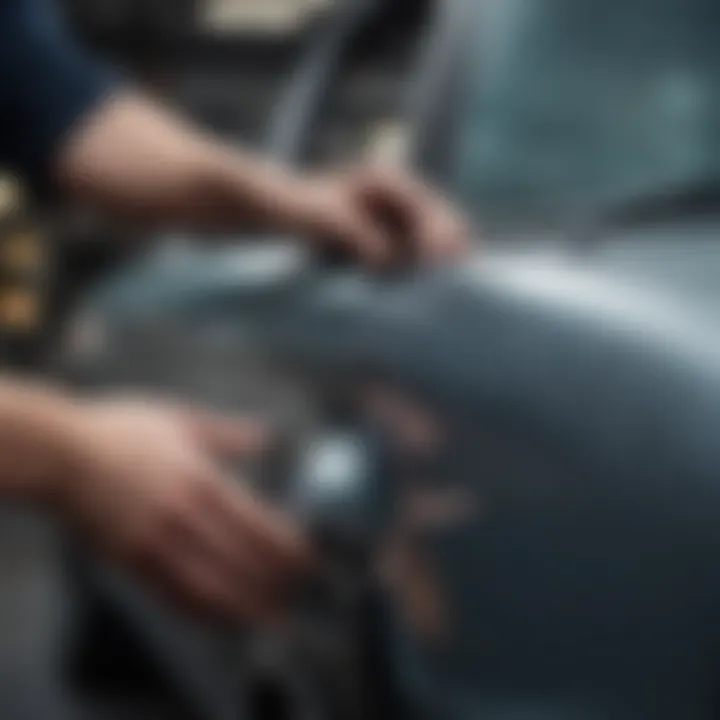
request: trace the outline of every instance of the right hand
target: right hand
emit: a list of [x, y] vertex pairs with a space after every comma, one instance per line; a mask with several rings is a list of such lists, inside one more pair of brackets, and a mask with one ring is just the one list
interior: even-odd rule
[[309, 553], [301, 533], [286, 519], [255, 498], [250, 490], [222, 471], [216, 461], [222, 456], [259, 452], [263, 444], [262, 432], [251, 422], [218, 417], [202, 412], [139, 401], [92, 402], [82, 409], [77, 438], [83, 445], [77, 465], [58, 502], [69, 520], [84, 531], [96, 548], [135, 574], [149, 586], [194, 611], [217, 614], [225, 618], [259, 621], [271, 619], [279, 608], [288, 583], [307, 565]]

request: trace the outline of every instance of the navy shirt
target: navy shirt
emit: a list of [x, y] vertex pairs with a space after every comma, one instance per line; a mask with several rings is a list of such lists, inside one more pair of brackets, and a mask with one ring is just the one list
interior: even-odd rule
[[68, 34], [51, 0], [0, 0], [0, 167], [17, 173], [36, 187], [45, 187], [50, 163], [62, 140], [76, 123], [103, 99], [115, 82], [113, 73], [86, 55]]

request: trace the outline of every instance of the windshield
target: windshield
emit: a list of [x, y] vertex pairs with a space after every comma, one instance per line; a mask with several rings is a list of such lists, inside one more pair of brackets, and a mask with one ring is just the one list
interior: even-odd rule
[[453, 162], [455, 190], [485, 225], [550, 224], [567, 221], [628, 198], [720, 174], [720, 2], [712, 0], [477, 0], [477, 39]]

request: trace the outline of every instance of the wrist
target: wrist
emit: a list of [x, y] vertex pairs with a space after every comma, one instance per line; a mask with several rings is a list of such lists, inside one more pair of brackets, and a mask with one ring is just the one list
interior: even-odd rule
[[84, 438], [81, 405], [71, 398], [42, 388], [14, 383], [0, 388], [0, 493], [9, 498], [41, 505], [54, 505], [66, 492], [68, 486], [73, 483], [78, 470]]
[[233, 154], [225, 164], [219, 179], [230, 208], [235, 212], [245, 212], [245, 218], [258, 229], [286, 233], [300, 232], [302, 226], [304, 183], [300, 175], [291, 169], [278, 163], [246, 155]]
[[47, 439], [47, 452], [52, 461], [52, 467], [48, 464], [39, 475], [32, 488], [35, 493], [31, 500], [54, 511], [61, 511], [67, 508], [87, 474], [87, 469], [90, 465], [90, 456], [92, 441], [87, 404], [76, 400], [67, 400], [49, 421]]
[[306, 230], [306, 181], [301, 175], [288, 169], [280, 168], [275, 168], [270, 170], [268, 178], [268, 202], [266, 208], [267, 223], [270, 228], [283, 233], [303, 235]]

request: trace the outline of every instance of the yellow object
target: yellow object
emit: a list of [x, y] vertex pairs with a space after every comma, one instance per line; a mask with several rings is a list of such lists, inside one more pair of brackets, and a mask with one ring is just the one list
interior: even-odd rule
[[41, 236], [31, 228], [19, 226], [24, 222], [21, 216], [24, 210], [25, 199], [22, 184], [14, 175], [0, 172], [0, 223], [6, 222], [5, 228], [0, 224], [0, 274], [7, 273], [9, 284], [5, 287], [0, 286], [0, 330], [13, 333], [34, 333], [41, 327], [42, 296], [36, 284], [37, 273], [42, 270], [45, 262], [43, 241]]
[[44, 262], [44, 253], [42, 244], [39, 237], [31, 231], [23, 230], [10, 234], [0, 242], [0, 265], [9, 271], [22, 273], [35, 271], [41, 268]]
[[31, 290], [23, 288], [16, 290], [9, 290], [0, 295], [0, 326], [5, 330], [27, 332], [36, 330], [41, 318], [39, 297]]
[[0, 174], [0, 220], [5, 219], [17, 212], [21, 207], [23, 198], [19, 181], [11, 175], [7, 174]]

